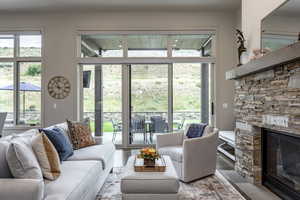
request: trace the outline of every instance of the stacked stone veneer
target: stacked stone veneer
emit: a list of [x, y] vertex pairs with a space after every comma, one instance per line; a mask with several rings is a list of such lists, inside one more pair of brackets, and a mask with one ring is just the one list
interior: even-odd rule
[[297, 134], [300, 134], [300, 60], [298, 60], [288, 64], [276, 66], [270, 70], [249, 75], [237, 79], [235, 83], [235, 98], [236, 128], [236, 163], [235, 165], [236, 171], [245, 177], [250, 181], [254, 183], [261, 183], [261, 128], [265, 128]]

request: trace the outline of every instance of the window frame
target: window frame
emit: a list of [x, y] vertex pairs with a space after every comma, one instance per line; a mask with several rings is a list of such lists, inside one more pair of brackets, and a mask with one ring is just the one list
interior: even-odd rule
[[[92, 64], [96, 63], [101, 64], [147, 64], [149, 63], [158, 64], [182, 62], [182, 63], [191, 62], [196, 62], [194, 63], [200, 62], [215, 63], [217, 55], [216, 54], [216, 50], [217, 30], [194, 30], [192, 31], [77, 31], [77, 43], [76, 47], [77, 51], [77, 63], [82, 64]], [[100, 34], [106, 35], [110, 34], [115, 35], [119, 35], [123, 37], [123, 57], [81, 57], [81, 35], [89, 35], [87, 34], [93, 35], [97, 34], [102, 35]], [[215, 35], [211, 41], [209, 38], [208, 42], [212, 42], [211, 48], [212, 52], [210, 57], [173, 57], [172, 55], [173, 47], [172, 49], [171, 36], [174, 35], [205, 35], [208, 34]], [[167, 35], [167, 57], [128, 57], [128, 46], [127, 41], [128, 43], [127, 36], [130, 35]]]
[[[123, 125], [122, 138], [122, 144], [117, 144], [116, 148], [140, 148], [148, 145], [129, 144], [129, 131], [130, 107], [129, 109], [130, 101], [129, 90], [130, 82], [130, 64], [168, 64], [168, 78], [169, 82], [168, 95], [173, 97], [173, 63], [210, 63], [211, 65], [208, 75], [212, 81], [209, 84], [209, 100], [211, 104], [208, 111], [210, 113], [209, 124], [215, 124], [215, 115], [212, 108], [215, 102], [215, 94], [216, 90], [214, 85], [215, 77], [215, 69], [218, 55], [216, 45], [218, 41], [218, 33], [217, 29], [206, 30], [205, 28], [201, 30], [165, 31], [151, 31], [147, 30], [141, 31], [115, 31], [105, 30], [101, 31], [91, 30], [86, 31], [82, 30], [77, 30], [76, 47], [76, 56], [78, 85], [77, 111], [78, 109], [77, 115], [78, 119], [83, 120], [83, 103], [82, 80], [83, 65], [120, 64], [122, 65], [123, 74], [122, 87], [123, 94], [122, 105], [122, 121]], [[157, 35], [161, 34], [172, 35], [186, 35], [209, 34], [213, 34], [214, 36], [213, 40], [208, 40], [206, 44], [211, 42], [211, 57], [172, 57], [172, 45], [169, 38], [168, 39], [167, 57], [128, 57], [128, 49], [127, 40], [122, 41], [124, 50], [123, 57], [81, 57], [81, 34], [102, 34], [106, 35], [110, 34], [115, 35], [121, 35], [125, 38], [129, 35], [147, 35], [152, 34]], [[168, 98], [169, 109], [168, 110], [168, 120], [171, 125], [173, 122], [173, 99]]]
[[[13, 35], [14, 37], [14, 52], [13, 57], [1, 57], [0, 59], [0, 63], [8, 62], [13, 63], [13, 82], [14, 86], [13, 95], [13, 126], [5, 126], [4, 129], [10, 129], [28, 127], [42, 127], [42, 126], [44, 122], [44, 117], [43, 115], [44, 107], [42, 95], [43, 93], [43, 87], [41, 87], [41, 95], [40, 94], [41, 101], [41, 105], [40, 124], [35, 124], [37, 125], [32, 126], [28, 124], [21, 124], [19, 123], [20, 113], [20, 104], [19, 106], [20, 96], [19, 86], [20, 80], [20, 72], [19, 67], [20, 63], [29, 62], [34, 62], [41, 63], [41, 86], [43, 85], [43, 53], [44, 49], [43, 34], [42, 30], [15, 31], [6, 31], [0, 30], [0, 35]], [[20, 35], [40, 35], [41, 37], [41, 56], [39, 57], [33, 57], [28, 56], [24, 57], [19, 56], [20, 54]]]

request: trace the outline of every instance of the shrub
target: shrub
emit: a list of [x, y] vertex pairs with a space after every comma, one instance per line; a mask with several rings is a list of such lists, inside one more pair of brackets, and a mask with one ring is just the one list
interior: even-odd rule
[[26, 75], [31, 76], [36, 76], [41, 74], [41, 69], [39, 64], [34, 64], [30, 66], [29, 66], [26, 72]]

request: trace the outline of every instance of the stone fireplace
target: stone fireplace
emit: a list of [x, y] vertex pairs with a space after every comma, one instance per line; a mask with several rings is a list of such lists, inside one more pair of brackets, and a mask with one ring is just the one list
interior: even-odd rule
[[236, 157], [235, 170], [249, 181], [256, 184], [261, 184], [264, 178], [262, 173], [266, 158], [262, 153], [268, 148], [263, 145], [262, 139], [267, 137], [264, 135], [269, 133], [264, 130], [272, 130], [278, 134], [285, 133], [293, 135], [300, 136], [300, 43], [298, 43], [271, 53], [259, 59], [252, 61], [245, 65], [230, 71], [226, 73], [226, 79], [235, 80], [235, 96], [234, 100], [236, 120]]
[[262, 166], [262, 183], [269, 188], [285, 199], [300, 199], [300, 139], [300, 135], [293, 135], [289, 133], [281, 132], [267, 129], [263, 129], [262, 136], [262, 144], [263, 152], [262, 156], [263, 160]]

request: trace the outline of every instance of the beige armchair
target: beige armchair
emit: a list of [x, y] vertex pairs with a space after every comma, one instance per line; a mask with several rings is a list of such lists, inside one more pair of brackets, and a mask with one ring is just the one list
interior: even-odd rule
[[195, 138], [189, 139], [184, 136], [186, 131], [178, 133], [163, 134], [157, 135], [157, 140], [156, 147], [158, 151], [161, 155], [166, 155], [170, 156], [178, 175], [183, 182], [188, 182], [210, 175], [215, 173], [216, 167], [217, 149], [218, 133], [218, 129], [207, 126], [205, 129], [202, 137]]

